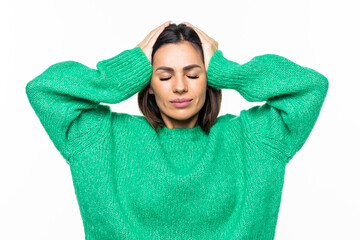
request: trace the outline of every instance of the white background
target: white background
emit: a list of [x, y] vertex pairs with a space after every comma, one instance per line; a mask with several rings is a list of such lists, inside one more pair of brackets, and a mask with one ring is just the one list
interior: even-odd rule
[[[360, 239], [360, 191], [360, 159], [359, 155], [360, 141], [360, 108], [358, 103], [360, 86], [359, 72], [360, 16], [357, 1], [316, 1], [312, 0], [290, 1], [251, 0], [247, 1], [103, 1], [49, 1], [9, 1], [0, 2], [0, 66], [1, 70], [0, 93], [1, 162], [0, 175], [0, 239], [84, 239], [82, 220], [74, 191], [69, 167], [50, 140], [30, 105], [25, 92], [26, 84], [54, 63], [72, 59], [95, 69], [97, 62], [114, 56], [124, 50], [135, 47], [151, 30], [168, 20], [178, 23], [189, 21], [219, 42], [219, 49], [223, 51], [225, 57], [242, 64], [255, 56], [270, 53], [281, 55], [301, 65], [312, 68], [326, 76], [329, 81], [329, 91], [317, 122], [308, 140], [287, 166], [275, 240]], [[262, 103], [250, 103], [234, 90], [223, 90], [223, 100], [220, 116], [227, 113], [238, 114], [243, 110]], [[137, 104], [137, 94], [124, 102], [111, 105], [113, 111], [140, 114]]]

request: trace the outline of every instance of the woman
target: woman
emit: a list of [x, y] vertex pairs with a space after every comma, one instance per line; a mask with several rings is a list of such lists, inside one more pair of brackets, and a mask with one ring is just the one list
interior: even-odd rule
[[[26, 85], [26, 93], [32, 106], [52, 141], [70, 166], [75, 190], [83, 221], [86, 239], [274, 239], [286, 164], [304, 144], [315, 124], [326, 96], [329, 84], [326, 77], [312, 69], [298, 65], [283, 57], [272, 54], [257, 56], [242, 65], [226, 59], [215, 41], [200, 30], [188, 23], [178, 25], [167, 23], [153, 30], [136, 48], [124, 51], [112, 58], [98, 62], [96, 71], [74, 61], [56, 63]], [[221, 99], [220, 89], [235, 89], [247, 100], [253, 102], [267, 101], [263, 105], [240, 111], [239, 115], [226, 114], [218, 117]], [[142, 116], [112, 112], [109, 106], [99, 104], [102, 102], [112, 104], [126, 100], [137, 92]]]
[[[150, 83], [138, 94], [139, 106], [142, 112], [152, 126], [156, 131], [158, 126], [165, 126], [168, 128], [192, 128], [195, 126], [200, 125], [202, 129], [208, 133], [211, 127], [216, 120], [220, 109], [221, 97], [221, 90], [215, 89], [207, 85], [206, 72], [208, 62], [218, 46], [217, 42], [198, 30], [199, 36], [193, 29], [182, 24], [178, 26], [171, 24], [164, 32], [162, 27], [156, 29], [151, 33], [138, 45], [144, 52], [151, 63], [154, 70], [152, 76]], [[202, 42], [204, 45], [205, 55], [203, 51]], [[173, 101], [180, 101], [184, 103], [178, 103]]]

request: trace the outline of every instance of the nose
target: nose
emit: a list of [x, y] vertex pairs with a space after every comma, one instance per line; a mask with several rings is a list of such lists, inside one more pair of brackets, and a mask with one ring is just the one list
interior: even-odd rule
[[188, 91], [188, 84], [186, 79], [185, 76], [177, 75], [175, 77], [174, 75], [173, 87], [173, 91], [176, 92], [180, 93]]

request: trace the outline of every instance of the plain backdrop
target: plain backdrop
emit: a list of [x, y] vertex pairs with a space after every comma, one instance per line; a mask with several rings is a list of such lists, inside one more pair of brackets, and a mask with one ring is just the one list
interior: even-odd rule
[[[360, 144], [360, 109], [358, 104], [360, 85], [359, 37], [360, 9], [355, 1], [317, 1], [311, 0], [291, 1], [287, 0], [211, 1], [113, 1], [69, 0], [55, 1], [49, 0], [17, 1], [1, 1], [0, 2], [0, 67], [1, 71], [0, 92], [1, 163], [0, 172], [0, 239], [84, 239], [83, 225], [73, 186], [69, 167], [49, 138], [29, 103], [25, 91], [25, 85], [51, 65], [61, 61], [73, 60], [95, 69], [97, 62], [114, 56], [127, 49], [133, 48], [153, 29], [168, 20], [178, 24], [184, 21], [189, 21], [216, 40], [227, 59], [243, 64], [258, 55], [270, 53], [281, 55], [303, 66], [309, 67], [325, 75], [329, 81], [329, 91], [316, 124], [307, 141], [287, 166], [280, 210], [276, 231], [275, 240], [360, 239], [360, 205], [360, 162], [359, 152]], [[220, 115], [228, 113], [239, 114], [241, 110], [265, 103], [247, 102], [237, 91], [228, 89], [223, 91], [223, 100]], [[110, 105], [113, 111], [141, 115], [137, 103], [137, 94], [122, 103]]]

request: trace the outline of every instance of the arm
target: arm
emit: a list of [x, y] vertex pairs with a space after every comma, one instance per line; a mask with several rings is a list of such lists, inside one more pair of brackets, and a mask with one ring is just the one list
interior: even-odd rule
[[111, 111], [109, 106], [101, 105], [100, 102], [114, 104], [126, 100], [145, 87], [151, 79], [152, 71], [152, 66], [140, 47], [136, 47], [130, 50], [126, 50], [111, 58], [97, 63], [97, 69], [92, 69], [80, 63], [73, 61], [65, 61], [52, 65], [41, 74], [26, 84], [26, 93], [32, 107], [55, 146], [66, 160], [68, 164], [71, 157], [83, 148], [88, 146], [101, 138], [101, 134], [105, 131], [109, 131], [111, 124]]
[[321, 74], [309, 68], [303, 67], [283, 57], [272, 54], [268, 54], [255, 57], [248, 62], [242, 65], [226, 59], [221, 51], [217, 50], [210, 60], [208, 72], [208, 84], [213, 87], [220, 89], [233, 89], [240, 93], [247, 101], [254, 102], [267, 101], [261, 106], [256, 106], [246, 110], [242, 110], [239, 118], [245, 123], [248, 132], [254, 142], [269, 151], [281, 156], [286, 165], [288, 162], [303, 145], [311, 132], [316, 122], [327, 93], [329, 84], [327, 78]]

